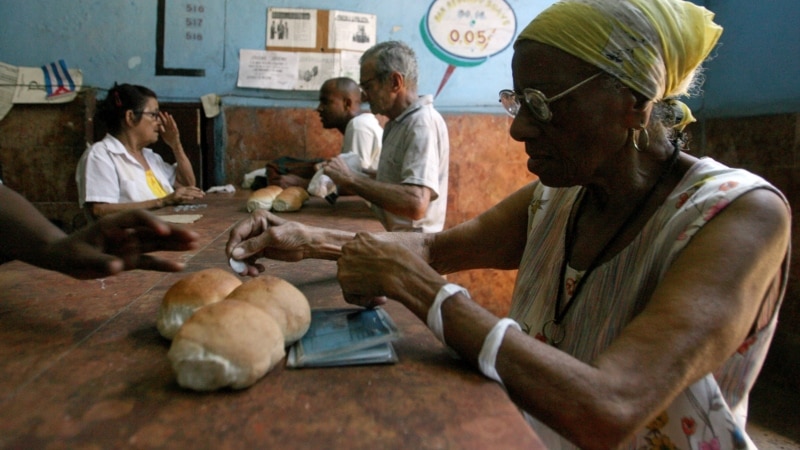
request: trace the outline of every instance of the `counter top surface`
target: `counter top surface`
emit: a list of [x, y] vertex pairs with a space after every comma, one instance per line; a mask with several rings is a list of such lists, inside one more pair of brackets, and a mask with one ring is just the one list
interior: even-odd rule
[[[394, 343], [399, 359], [397, 364], [330, 368], [286, 369], [283, 362], [248, 389], [198, 393], [179, 388], [166, 355], [170, 343], [159, 335], [154, 321], [165, 290], [187, 273], [212, 267], [228, 268], [224, 248], [231, 225], [247, 215], [244, 206], [247, 190], [231, 194], [209, 194], [202, 201], [207, 207], [185, 212], [204, 216], [188, 226], [201, 234], [201, 248], [189, 253], [164, 255], [186, 261], [186, 272], [170, 273], [135, 271], [100, 280], [77, 280], [15, 261], [0, 267], [0, 445], [4, 448], [381, 448], [445, 449], [478, 448], [544, 448], [500, 386], [483, 377], [463, 362], [451, 357], [420, 320], [396, 302], [384, 306], [403, 335]], [[346, 306], [337, 281], [335, 262], [310, 260], [293, 263], [264, 260], [267, 272], [291, 282], [306, 294], [312, 307]], [[334, 206], [313, 198], [300, 211], [280, 215], [309, 224], [353, 231], [383, 231], [361, 199], [343, 196]]]

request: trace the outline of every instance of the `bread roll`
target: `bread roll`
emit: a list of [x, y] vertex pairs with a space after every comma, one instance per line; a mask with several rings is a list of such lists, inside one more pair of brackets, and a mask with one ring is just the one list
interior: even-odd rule
[[300, 339], [308, 331], [311, 320], [311, 315], [309, 302], [303, 293], [290, 283], [280, 278], [263, 274], [245, 282], [230, 293], [226, 300], [230, 299], [247, 302], [263, 310], [273, 317], [280, 327], [283, 333], [285, 345], [288, 346]]
[[209, 391], [229, 386], [235, 389], [241, 389], [251, 386], [282, 360], [285, 355], [284, 342], [280, 327], [270, 315], [248, 303], [227, 299], [200, 309], [180, 328], [171, 345], [168, 356], [180, 386], [199, 391]]
[[280, 186], [272, 185], [261, 189], [259, 189], [251, 193], [246, 203], [247, 212], [251, 212], [260, 209], [270, 210], [272, 207], [274, 199], [284, 190]]
[[309, 200], [309, 193], [302, 187], [293, 186], [285, 189], [274, 199], [272, 206], [273, 210], [281, 212], [287, 212], [296, 211], [300, 209], [305, 201]]
[[206, 305], [221, 301], [232, 291], [243, 283], [237, 276], [227, 271], [217, 268], [211, 268], [192, 273], [173, 284], [165, 294], [159, 309], [156, 324], [159, 333], [167, 339], [172, 339], [184, 322], [198, 309]]

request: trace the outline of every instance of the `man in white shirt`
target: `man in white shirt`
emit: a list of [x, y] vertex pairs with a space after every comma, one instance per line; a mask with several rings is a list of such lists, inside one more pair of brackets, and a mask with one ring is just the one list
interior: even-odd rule
[[377, 169], [381, 151], [383, 130], [375, 115], [361, 110], [361, 89], [355, 81], [346, 77], [328, 79], [320, 89], [320, 102], [317, 109], [324, 128], [328, 129], [335, 128], [344, 134], [342, 153], [354, 152], [360, 156], [362, 170], [374, 173]]
[[[379, 162], [382, 145], [383, 130], [375, 115], [361, 110], [361, 89], [355, 81], [346, 77], [328, 79], [320, 88], [319, 104], [317, 110], [324, 129], [336, 129], [344, 135], [341, 150], [341, 154], [354, 153], [359, 156], [361, 171], [365, 174], [374, 178]], [[281, 176], [280, 184], [283, 188], [290, 186], [301, 186], [307, 188], [310, 180], [291, 174]]]

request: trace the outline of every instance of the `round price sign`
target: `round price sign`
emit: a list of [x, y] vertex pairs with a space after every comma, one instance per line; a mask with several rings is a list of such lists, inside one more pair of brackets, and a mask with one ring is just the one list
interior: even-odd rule
[[422, 20], [420, 24], [421, 33], [426, 46], [439, 58], [453, 66], [469, 67], [483, 63], [490, 57], [505, 50], [513, 41], [516, 34], [516, 18], [513, 10], [505, 0], [435, 0], [431, 5], [426, 16]]

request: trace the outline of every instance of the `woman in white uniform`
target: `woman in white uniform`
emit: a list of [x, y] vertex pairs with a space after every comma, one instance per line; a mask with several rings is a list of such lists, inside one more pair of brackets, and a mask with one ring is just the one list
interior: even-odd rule
[[[104, 124], [107, 130], [107, 135], [88, 149], [81, 158], [76, 173], [80, 204], [93, 219], [120, 211], [135, 209], [155, 209], [187, 202], [203, 197], [203, 191], [195, 186], [196, 181], [191, 164], [183, 149], [175, 120], [170, 114], [160, 111], [156, 94], [146, 87], [127, 84], [116, 85], [108, 91], [107, 98], [98, 105], [95, 121]], [[147, 146], [157, 142], [160, 135], [171, 149], [176, 162], [171, 165]]]

